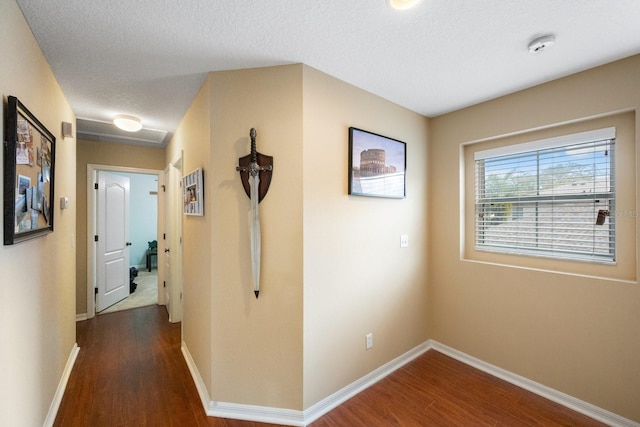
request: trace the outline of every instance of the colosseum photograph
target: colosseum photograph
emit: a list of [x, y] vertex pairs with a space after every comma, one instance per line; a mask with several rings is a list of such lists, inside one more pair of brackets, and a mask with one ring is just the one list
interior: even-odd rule
[[352, 127], [349, 130], [349, 183], [348, 194], [353, 195], [379, 197], [402, 198], [406, 197], [406, 143], [397, 140]]

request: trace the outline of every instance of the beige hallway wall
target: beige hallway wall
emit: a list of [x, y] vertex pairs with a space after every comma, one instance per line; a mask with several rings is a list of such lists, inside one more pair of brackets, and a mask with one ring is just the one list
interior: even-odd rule
[[[39, 426], [44, 424], [64, 369], [75, 343], [75, 200], [75, 180], [76, 142], [74, 137], [64, 139], [61, 134], [61, 122], [75, 123], [75, 116], [53, 74], [21, 12], [14, 0], [0, 0], [0, 57], [4, 58], [0, 69], [1, 117], [5, 118], [8, 95], [16, 96], [56, 138], [54, 196], [50, 201], [54, 214], [54, 232], [46, 235], [11, 246], [0, 246], [0, 347], [0, 365], [3, 373], [0, 383], [0, 424], [15, 426]], [[69, 198], [70, 208], [62, 211], [58, 200], [64, 196]], [[6, 140], [4, 123], [0, 128], [0, 141]], [[0, 165], [3, 161], [3, 150], [0, 150]]]
[[[427, 250], [427, 169], [428, 119], [309, 67], [304, 66], [303, 224], [304, 244], [304, 403], [305, 409], [429, 339], [427, 323], [428, 295], [427, 274], [430, 262]], [[351, 126], [407, 142], [407, 197], [403, 199], [374, 198], [348, 195], [348, 130]], [[365, 350], [365, 336], [372, 332], [374, 345], [371, 350]], [[400, 234], [408, 234], [409, 248], [400, 248]]]
[[[301, 410], [302, 402], [302, 146], [302, 65], [287, 66], [211, 73], [210, 77], [211, 91], [211, 187], [207, 193], [212, 199], [211, 259], [212, 355], [212, 400], [217, 401]], [[257, 151], [274, 157], [273, 177], [268, 194], [259, 206], [262, 234], [261, 292], [258, 300], [254, 297], [251, 271], [249, 229], [250, 203], [235, 169], [239, 158], [250, 152], [250, 128], [257, 129]]]
[[211, 166], [211, 118], [210, 78], [207, 78], [181, 122], [166, 150], [165, 166], [182, 158], [182, 167], [184, 175], [190, 173], [197, 168], [202, 168], [204, 175], [204, 216], [182, 216], [183, 232], [183, 313], [182, 326], [183, 340], [210, 394], [211, 391], [211, 342], [212, 338], [211, 309], [212, 304], [211, 295], [211, 269], [212, 213], [214, 202], [211, 196], [214, 175]]

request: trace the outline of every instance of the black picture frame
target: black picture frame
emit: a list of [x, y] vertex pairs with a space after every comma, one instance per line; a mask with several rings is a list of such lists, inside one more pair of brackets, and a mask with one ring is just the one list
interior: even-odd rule
[[348, 195], [406, 199], [406, 156], [407, 150], [405, 142], [353, 127], [349, 127], [348, 191]]
[[55, 150], [56, 138], [15, 96], [8, 96], [5, 122], [6, 140], [4, 144], [4, 245], [11, 245], [53, 232], [54, 228], [54, 211], [53, 207], [55, 168]]

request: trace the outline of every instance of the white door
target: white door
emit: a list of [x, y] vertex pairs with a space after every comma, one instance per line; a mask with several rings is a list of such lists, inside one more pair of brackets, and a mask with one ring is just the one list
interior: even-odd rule
[[97, 221], [97, 250], [96, 269], [97, 289], [96, 312], [100, 312], [114, 304], [129, 296], [129, 245], [128, 239], [129, 233], [129, 203], [130, 187], [129, 178], [99, 170], [98, 174]]

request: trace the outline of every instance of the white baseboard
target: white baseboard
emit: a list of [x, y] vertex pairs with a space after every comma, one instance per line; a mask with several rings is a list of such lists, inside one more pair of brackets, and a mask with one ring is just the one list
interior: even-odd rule
[[278, 408], [250, 405], [246, 405], [212, 401], [206, 411], [208, 416], [227, 418], [280, 425], [295, 426], [303, 427], [307, 425], [304, 419], [303, 412], [298, 410]]
[[186, 343], [182, 342], [181, 349], [187, 365], [195, 384], [203, 406], [207, 416], [218, 417], [242, 420], [296, 426], [304, 426], [301, 411], [297, 411], [286, 409], [218, 402], [211, 401], [209, 393], [206, 386], [188, 349]]
[[89, 319], [88, 314], [86, 313], [82, 313], [80, 314], [76, 314], [76, 322], [87, 320]]
[[181, 350], [185, 359], [187, 365], [195, 384], [196, 388], [201, 399], [201, 402], [206, 411], [210, 403], [210, 399], [208, 390], [187, 347], [185, 342], [183, 341], [181, 345]]
[[368, 374], [322, 400], [304, 411], [304, 417], [305, 425], [314, 421], [351, 398], [418, 357], [429, 350], [428, 343], [423, 343], [380, 367]]
[[475, 368], [540, 396], [582, 414], [613, 427], [640, 427], [640, 423], [633, 421], [566, 394], [485, 362], [481, 360], [437, 342], [429, 339], [428, 344], [429, 348], [437, 351]]
[[182, 343], [182, 351], [195, 383], [206, 413], [209, 416], [284, 425], [293, 426], [306, 426], [357, 394], [369, 387], [430, 349], [426, 343], [418, 346], [375, 370], [326, 398], [304, 411], [297, 410], [211, 401], [207, 390], [189, 352], [185, 343]]
[[48, 427], [53, 426], [58, 411], [72, 370], [80, 350], [76, 343], [73, 347], [70, 354], [64, 369], [53, 399], [43, 426]]
[[199, 393], [205, 412], [209, 416], [293, 426], [306, 426], [416, 358], [432, 349], [489, 374], [594, 419], [613, 427], [640, 427], [640, 424], [588, 403], [485, 362], [433, 340], [428, 340], [329, 396], [303, 411], [211, 401], [206, 387], [184, 343], [182, 349], [186, 361]]

